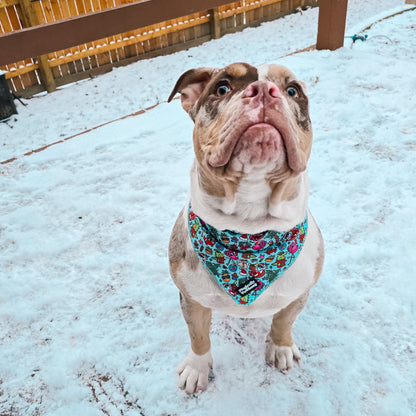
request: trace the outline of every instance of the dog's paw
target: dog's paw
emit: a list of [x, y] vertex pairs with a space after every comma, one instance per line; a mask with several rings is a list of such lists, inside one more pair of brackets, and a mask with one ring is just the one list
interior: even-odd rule
[[203, 355], [198, 355], [191, 351], [176, 371], [179, 375], [178, 382], [178, 387], [183, 390], [188, 394], [197, 393], [206, 389], [208, 385], [208, 377], [213, 365], [213, 359], [210, 351]]
[[266, 361], [268, 365], [275, 367], [282, 372], [286, 372], [290, 370], [293, 366], [294, 360], [298, 362], [301, 360], [301, 355], [298, 348], [294, 342], [292, 346], [279, 346], [274, 343], [270, 336], [268, 336], [266, 342]]

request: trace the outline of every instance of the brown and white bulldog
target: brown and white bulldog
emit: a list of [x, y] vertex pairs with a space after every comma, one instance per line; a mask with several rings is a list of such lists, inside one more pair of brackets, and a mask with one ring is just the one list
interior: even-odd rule
[[[308, 179], [306, 169], [312, 146], [312, 132], [305, 84], [297, 79], [293, 73], [285, 67], [277, 65], [265, 65], [257, 68], [245, 63], [235, 63], [221, 69], [203, 67], [187, 71], [178, 80], [170, 96], [169, 101], [180, 91], [182, 106], [194, 122], [193, 141], [196, 158], [191, 169], [191, 187], [189, 200], [178, 217], [173, 229], [169, 246], [170, 272], [179, 290], [182, 311], [189, 330], [191, 350], [177, 371], [179, 375], [178, 386], [190, 394], [207, 388], [209, 372], [213, 364], [210, 341], [211, 310], [215, 309], [223, 313], [239, 317], [252, 318], [274, 315], [270, 332], [266, 340], [266, 362], [282, 371], [288, 371], [301, 356], [291, 334], [292, 326], [297, 316], [304, 307], [310, 290], [321, 274], [324, 257], [324, 246], [320, 231], [308, 208]], [[257, 235], [268, 230], [287, 232], [308, 217], [308, 229], [302, 250], [292, 265], [251, 304], [238, 304], [207, 270], [197, 253], [191, 238], [189, 224], [190, 209], [204, 223], [218, 230], [229, 230], [246, 235]]]

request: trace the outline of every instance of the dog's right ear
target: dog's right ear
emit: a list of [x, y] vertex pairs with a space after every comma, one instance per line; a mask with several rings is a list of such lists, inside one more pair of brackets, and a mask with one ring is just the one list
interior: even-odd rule
[[181, 76], [178, 80], [169, 97], [168, 102], [170, 102], [178, 91], [181, 93], [181, 103], [185, 111], [189, 113], [200, 96], [215, 70], [214, 68], [204, 67], [189, 70], [183, 74]]

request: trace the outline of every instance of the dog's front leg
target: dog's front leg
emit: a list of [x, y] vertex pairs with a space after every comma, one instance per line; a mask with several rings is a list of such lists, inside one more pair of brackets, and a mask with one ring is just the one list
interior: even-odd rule
[[274, 315], [271, 327], [271, 329], [266, 341], [266, 361], [269, 365], [274, 366], [278, 369], [283, 372], [289, 371], [293, 365], [293, 360], [300, 361], [301, 355], [298, 348], [294, 342], [292, 336], [292, 327], [298, 315], [302, 310], [306, 304], [308, 297], [309, 291], [302, 296], [291, 303], [285, 308]]
[[189, 394], [198, 392], [206, 389], [208, 385], [208, 377], [213, 364], [210, 339], [209, 335], [212, 315], [211, 309], [206, 308], [180, 293], [180, 301], [183, 315], [187, 324], [191, 343], [191, 350], [177, 370], [179, 376], [178, 383], [178, 387], [184, 390]]

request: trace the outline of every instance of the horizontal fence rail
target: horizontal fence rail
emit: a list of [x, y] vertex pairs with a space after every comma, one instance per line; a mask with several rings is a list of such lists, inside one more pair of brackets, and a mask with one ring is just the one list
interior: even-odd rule
[[298, 7], [317, 6], [317, 0], [246, 0], [224, 4], [225, 0], [141, 0], [135, 2], [131, 0], [0, 0], [0, 70], [5, 72], [11, 90], [26, 96], [45, 90], [52, 91], [58, 86], [109, 71], [115, 66], [124, 65], [145, 58], [174, 52], [198, 45], [208, 40], [274, 19], [295, 11]]
[[46, 24], [39, 27], [33, 27], [6, 34], [0, 38], [0, 64], [8, 64], [31, 56], [31, 54], [39, 55], [80, 44], [92, 41], [116, 34], [180, 17], [189, 13], [197, 13], [206, 7], [210, 8], [219, 6], [225, 0], [201, 0], [197, 1], [177, 0], [173, 2], [169, 0], [142, 0], [142, 1], [119, 6], [115, 8], [98, 11], [87, 15], [69, 18]]

